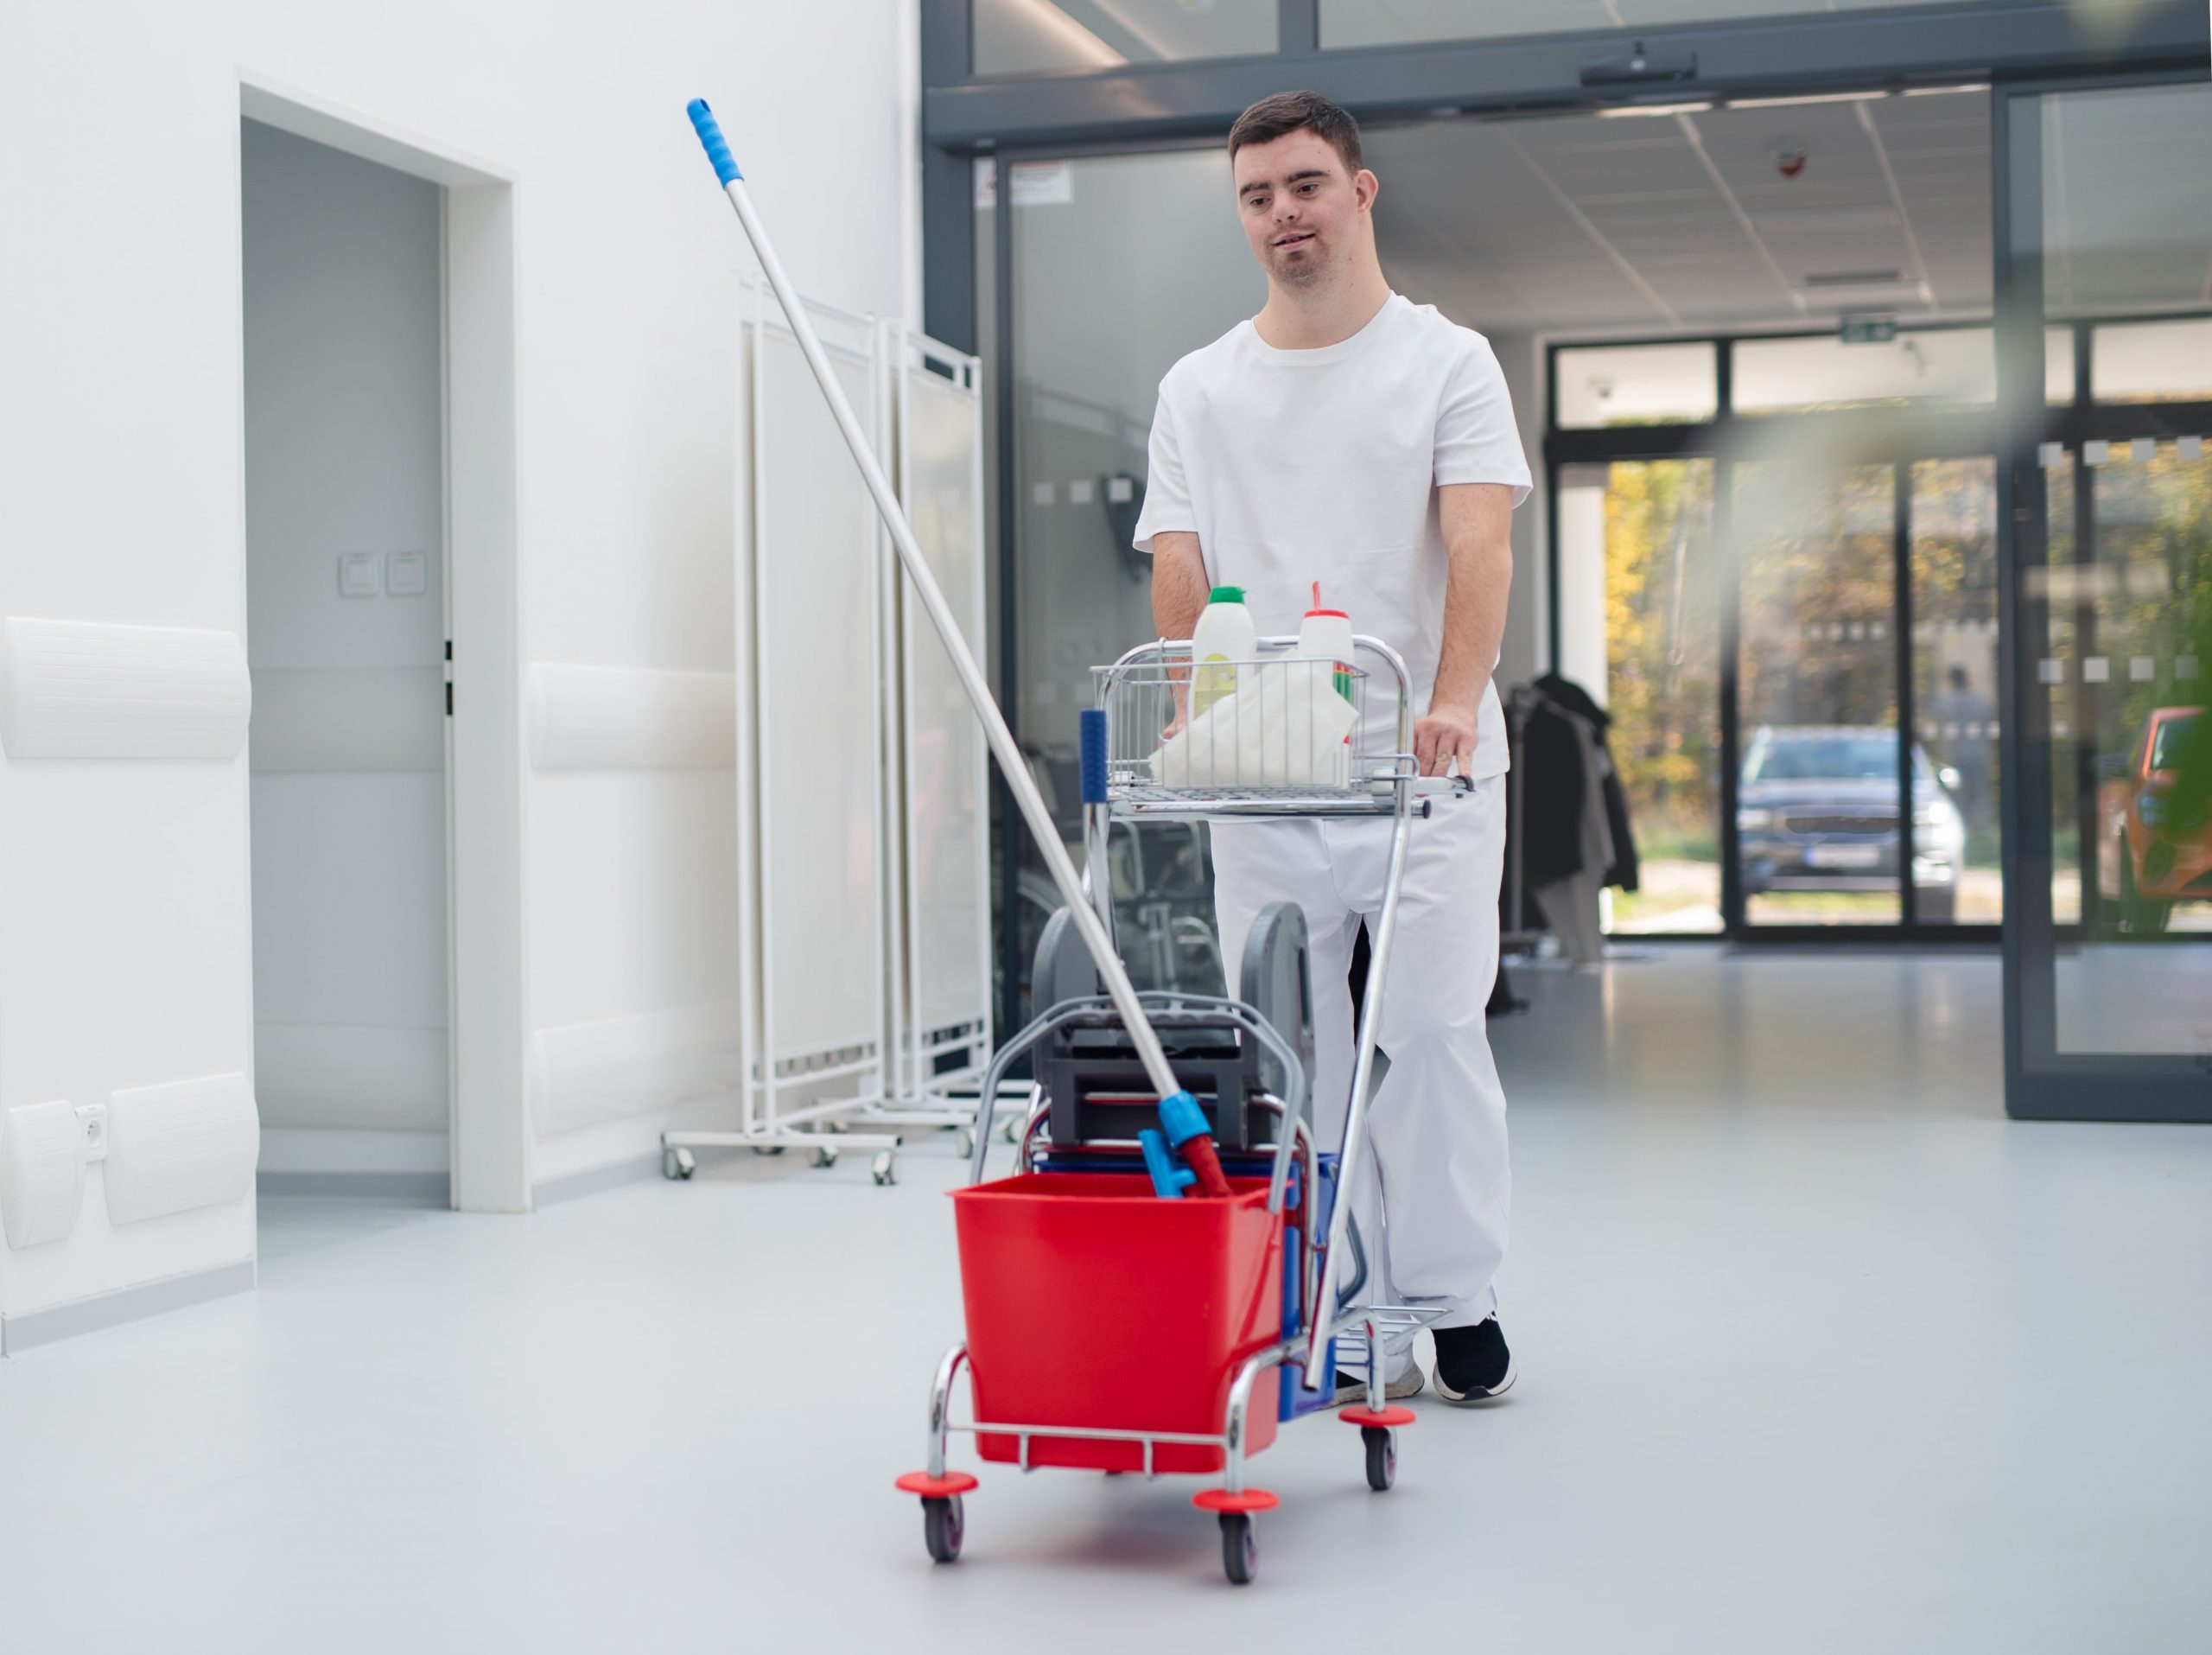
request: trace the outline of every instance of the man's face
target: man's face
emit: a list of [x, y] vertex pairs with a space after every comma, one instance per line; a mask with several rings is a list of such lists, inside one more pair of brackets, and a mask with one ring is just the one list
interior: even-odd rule
[[1378, 186], [1372, 172], [1349, 173], [1333, 147], [1310, 129], [1300, 129], [1266, 143], [1246, 145], [1234, 157], [1234, 172], [1241, 220], [1255, 255], [1273, 280], [1302, 287], [1320, 279], [1365, 234], [1366, 215]]

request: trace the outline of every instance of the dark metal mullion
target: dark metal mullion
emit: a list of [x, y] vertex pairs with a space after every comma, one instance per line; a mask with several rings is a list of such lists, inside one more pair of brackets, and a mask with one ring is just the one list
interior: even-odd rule
[[1901, 923], [1909, 933], [1919, 926], [1915, 869], [1915, 780], [1912, 760], [1915, 735], [1913, 605], [1910, 554], [1912, 540], [1912, 461], [1899, 461], [1892, 466], [1894, 501], [1893, 533], [1894, 583], [1892, 621], [1895, 632], [1896, 709], [1898, 730], [1898, 870]]
[[1547, 541], [1545, 640], [1546, 646], [1544, 671], [1556, 672], [1560, 670], [1562, 631], [1559, 596], [1560, 587], [1560, 537], [1559, 525], [1561, 463], [1554, 461], [1547, 462], [1547, 506], [1545, 525]]
[[[999, 538], [998, 559], [1000, 697], [1002, 713], [1017, 745], [1020, 740], [1019, 655], [1020, 591], [1018, 583], [1016, 442], [1013, 230], [1009, 162], [1002, 155], [994, 161], [995, 386], [997, 421]], [[1020, 873], [1025, 827], [1006, 775], [994, 768], [1001, 831], [1001, 909], [998, 919], [1002, 989], [999, 1028], [1011, 1031], [1023, 1025], [1020, 984], [1027, 963], [1021, 957]]]
[[[1866, 14], [1847, 13], [1497, 39], [1459, 39], [1315, 54], [1313, 82], [1361, 118], [1417, 115], [1438, 106], [1516, 113], [1623, 102], [1631, 89], [1585, 85], [1586, 67], [1640, 38], [1694, 54], [1698, 77], [1668, 86], [1668, 95], [1687, 99], [1855, 88], [1956, 78], [2057, 73], [2112, 52], [2094, 21], [2057, 4], [1955, 4]], [[925, 86], [924, 130], [933, 141], [955, 147], [1018, 143], [1055, 144], [1106, 133], [1221, 131], [1254, 99], [1282, 88], [1277, 54], [1135, 64], [1101, 71], [996, 77]], [[2202, 69], [2203, 10], [2192, 0], [2153, 0], [2136, 20], [2122, 54], [2129, 66]]]
[[[2075, 809], [2077, 875], [2081, 881], [2080, 911], [2085, 937], [2094, 937], [2100, 925], [2101, 894], [2098, 875], [2097, 759], [2096, 742], [2101, 729], [2101, 687], [2088, 678], [2087, 660], [2099, 649], [2097, 617], [2086, 582], [2075, 587], [2072, 612], [2074, 665], [2072, 730], [2076, 798]], [[2094, 493], [2096, 468], [2088, 465], [2082, 446], [2071, 449], [2076, 569], [2086, 569], [2100, 562]]]
[[[971, 157], [925, 143], [921, 145], [922, 188], [923, 328], [932, 338], [972, 353], [977, 349], [975, 308], [974, 166]], [[919, 13], [919, 67], [924, 86], [966, 77], [970, 66], [971, 0], [925, 0]]]
[[[2004, 894], [2001, 1003], [2007, 1113], [2022, 1114], [2030, 1074], [2048, 1064], [2053, 1050], [2055, 939], [2050, 901], [2052, 860], [2048, 715], [2035, 665], [2047, 642], [2044, 602], [2025, 601], [2023, 571], [2044, 565], [2047, 501], [2038, 454], [2040, 420], [2005, 431], [1998, 455], [1998, 529], [2000, 862]], [[2008, 95], [2001, 87], [1992, 98], [1993, 284], [1999, 406], [2043, 410], [2045, 399], [2044, 333], [2041, 246], [2040, 110], [2035, 95]], [[2017, 158], [2012, 140], [2016, 109], [2024, 129]], [[2035, 251], [2016, 258], [2016, 241]]]
[[1733, 520], [1733, 461], [1724, 455], [1714, 458], [1713, 498], [1714, 579], [1719, 583], [1720, 771], [1719, 777], [1719, 839], [1723, 935], [1738, 940], [1748, 929], [1742, 885], [1738, 822], [1740, 601], [1740, 561]]
[[[2086, 661], [2097, 647], [2097, 618], [2085, 588], [2077, 587], [2073, 604], [2074, 647], [2076, 672], [2072, 695], [2076, 801], [2075, 816], [2081, 922], [2085, 935], [2094, 937], [2101, 926], [2101, 892], [2098, 877], [2097, 755], [2093, 738], [2101, 729], [2101, 691], [2088, 680]], [[2094, 503], [2095, 470], [2087, 463], [2084, 437], [2069, 449], [2074, 487], [2075, 564], [2078, 570], [2099, 562]], [[2074, 408], [2084, 413], [2094, 410], [2094, 327], [2078, 321], [2074, 326]]]

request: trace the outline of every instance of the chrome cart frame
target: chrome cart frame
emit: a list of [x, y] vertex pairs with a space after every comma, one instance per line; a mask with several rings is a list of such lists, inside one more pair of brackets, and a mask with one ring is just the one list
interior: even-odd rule
[[[1342, 1304], [1369, 1280], [1351, 1209], [1364, 1156], [1367, 1098], [1413, 820], [1429, 815], [1433, 793], [1467, 788], [1464, 780], [1419, 778], [1411, 747], [1411, 687], [1402, 658], [1381, 640], [1363, 635], [1355, 645], [1386, 667], [1396, 698], [1395, 746], [1385, 753], [1360, 751], [1361, 722], [1355, 716], [1350, 759], [1341, 779], [1316, 780], [1291, 761], [1276, 775], [1251, 779], [1249, 749], [1188, 786], [1160, 783], [1149, 747], [1171, 696], [1174, 726], [1184, 726], [1192, 646], [1166, 640], [1143, 646], [1096, 672], [1108, 730], [1106, 799], [1085, 805], [1084, 843], [1094, 912], [1110, 936], [1114, 913], [1104, 880], [1106, 837], [1114, 821], [1389, 818], [1392, 827], [1385, 887], [1356, 1028], [1353, 1070], [1325, 1240], [1317, 1246], [1302, 1227], [1295, 1266], [1303, 1309], [1299, 1334], [1246, 1357], [1236, 1369], [1218, 1433], [1197, 1434], [1028, 1423], [953, 1417], [953, 1389], [969, 1355], [964, 1340], [946, 1352], [931, 1379], [925, 1470], [900, 1482], [923, 1497], [930, 1550], [944, 1562], [957, 1556], [964, 1525], [960, 1499], [976, 1480], [946, 1467], [947, 1439], [953, 1434], [1014, 1437], [1020, 1468], [1032, 1470], [1030, 1443], [1038, 1437], [1135, 1442], [1148, 1479], [1160, 1446], [1214, 1447], [1223, 1451], [1222, 1486], [1201, 1492], [1196, 1503], [1220, 1515], [1228, 1574], [1240, 1584], [1250, 1579], [1255, 1562], [1250, 1517], [1277, 1504], [1274, 1495], [1247, 1486], [1247, 1453], [1253, 1395], [1260, 1376], [1280, 1365], [1295, 1365], [1307, 1390], [1334, 1382], [1331, 1366], [1365, 1370], [1365, 1407], [1343, 1410], [1339, 1416], [1363, 1427], [1371, 1486], [1386, 1490], [1395, 1476], [1395, 1429], [1413, 1416], [1387, 1404], [1384, 1340], [1436, 1320], [1442, 1307]], [[1281, 1212], [1294, 1156], [1309, 1204], [1319, 1187], [1318, 1162], [1306, 1108], [1304, 1068], [1283, 1035], [1249, 1005], [1223, 997], [1160, 991], [1138, 996], [1154, 1028], [1229, 1024], [1268, 1053], [1289, 1078], [1283, 1098], [1267, 1093], [1255, 1100], [1278, 1117], [1266, 1210]], [[969, 1180], [982, 1183], [997, 1102], [1011, 1065], [1065, 1028], [1116, 1025], [1120, 1010], [1108, 996], [1091, 996], [1054, 1004], [1001, 1047], [984, 1079]], [[1016, 1135], [1018, 1168], [1029, 1172], [1046, 1114], [1039, 1087], [1032, 1087], [1030, 1112]], [[1295, 638], [1262, 639], [1261, 657], [1230, 667], [1303, 671], [1314, 665], [1292, 657]]]

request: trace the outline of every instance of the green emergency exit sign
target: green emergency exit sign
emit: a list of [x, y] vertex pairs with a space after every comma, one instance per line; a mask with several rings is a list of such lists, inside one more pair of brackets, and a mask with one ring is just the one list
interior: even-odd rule
[[1891, 317], [1845, 315], [1841, 318], [1840, 330], [1841, 342], [1847, 345], [1889, 343], [1896, 338], [1897, 322]]

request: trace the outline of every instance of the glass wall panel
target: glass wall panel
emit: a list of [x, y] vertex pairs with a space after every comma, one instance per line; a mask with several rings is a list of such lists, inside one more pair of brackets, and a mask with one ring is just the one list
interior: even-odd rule
[[1846, 343], [1837, 335], [1743, 340], [1734, 348], [1733, 408], [1739, 414], [1881, 405], [1907, 406], [1986, 405], [1995, 400], [1994, 335], [1986, 328], [1909, 332], [1884, 343]]
[[1423, 41], [1607, 31], [1684, 23], [1713, 22], [1913, 5], [1916, 0], [1319, 0], [1319, 29], [1323, 48], [1397, 45]]
[[2068, 441], [2041, 444], [2040, 487], [2024, 491], [2021, 580], [2024, 771], [2048, 797], [2023, 799], [2013, 819], [2050, 831], [2050, 863], [2013, 891], [2007, 991], [2019, 1009], [2016, 1098], [2035, 1112], [2146, 1117], [2212, 1113], [2202, 1087], [2212, 1040], [2212, 748], [2205, 661], [2212, 652], [2212, 468], [2202, 444], [2212, 427], [2212, 322], [2204, 319], [2212, 258], [2212, 175], [2173, 158], [2212, 151], [2212, 88], [2197, 82], [2018, 97], [2007, 115], [2014, 143], [2015, 268], [2041, 280], [2046, 318], [2089, 320], [2091, 404], [2072, 411]]
[[[2197, 318], [2099, 326], [2094, 331], [2091, 354], [2092, 395], [2100, 403], [2212, 402], [2212, 317]], [[2207, 268], [2208, 284], [2212, 284], [2212, 268]]]
[[[1747, 920], [1753, 925], [1897, 924], [1901, 920], [1897, 649], [1895, 622], [1897, 474], [1890, 465], [1834, 469], [1777, 461], [1739, 463], [1734, 470], [1734, 517], [1740, 596], [1739, 728], [1744, 732], [1738, 807], [1740, 870]], [[1927, 765], [1916, 751], [1916, 774]]]
[[[1203, 150], [1090, 157], [1056, 162], [1049, 187], [1012, 191], [1014, 468], [1014, 589], [1019, 665], [1009, 693], [1020, 739], [1071, 851], [1081, 863], [1077, 712], [1092, 702], [1090, 668], [1153, 636], [1149, 562], [1129, 545], [1146, 481], [1148, 436], [1160, 378], [1179, 358], [1259, 310], [1265, 286], [1236, 220], [1227, 157], [1211, 145]], [[1122, 948], [1140, 985], [1219, 991], [1223, 978], [1214, 939], [1208, 856], [1202, 827], [1163, 823], [1116, 835], [1112, 869]], [[1018, 969], [1026, 985], [1038, 933], [1058, 899], [1025, 834], [1015, 896], [1022, 914]], [[1153, 245], [1176, 249], [1174, 258], [1131, 258], [1128, 226], [1143, 224]]]
[[1712, 420], [1719, 411], [1717, 353], [1713, 343], [1565, 347], [1555, 353], [1556, 397], [1554, 423], [1563, 430], [1697, 423]]
[[1113, 68], [1137, 62], [1269, 54], [1279, 50], [1279, 0], [974, 0], [972, 22], [973, 73], [983, 75]]
[[2003, 915], [1999, 801], [1999, 656], [1995, 464], [1993, 458], [1918, 461], [1911, 469], [1910, 555], [1914, 722], [1918, 733], [1914, 790], [1913, 856], [1917, 922], [1998, 924]]
[[2088, 845], [2075, 879], [2084, 886], [2082, 948], [2056, 966], [2056, 1045], [2061, 1053], [2135, 1053], [2172, 1049], [2212, 1053], [2212, 824], [2200, 804], [2177, 807], [2172, 800], [2184, 750], [2207, 716], [2203, 649], [2212, 635], [2212, 462], [2159, 442], [2139, 459], [2132, 445], [2114, 444], [2105, 464], [2087, 468], [2096, 538], [2096, 561], [2063, 590], [2073, 648], [2057, 659], [2071, 718], [2075, 843]]
[[1635, 892], [1606, 891], [1606, 928], [1612, 933], [1715, 933], [1723, 927], [1719, 867], [1719, 593], [1713, 558], [1713, 461], [1700, 458], [1572, 467], [1562, 469], [1558, 496], [1563, 674], [1586, 688], [1610, 714], [1609, 747], [1623, 781], [1638, 853], [1639, 888]]
[[2051, 327], [2045, 329], [2045, 394], [2048, 405], [2072, 404], [2075, 399], [2075, 333], [2072, 327]]

